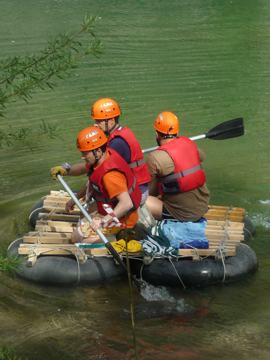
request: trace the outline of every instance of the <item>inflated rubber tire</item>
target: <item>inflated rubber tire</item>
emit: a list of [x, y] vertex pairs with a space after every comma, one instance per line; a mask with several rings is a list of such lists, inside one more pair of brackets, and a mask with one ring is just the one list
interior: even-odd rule
[[[27, 263], [27, 259], [24, 255], [19, 255], [22, 261], [16, 272], [17, 275], [22, 278], [37, 283], [47, 285], [68, 286], [81, 284], [94, 285], [113, 282], [122, 278], [126, 275], [124, 270], [120, 265], [116, 265], [112, 257], [89, 257], [85, 264], [81, 264], [76, 260], [74, 256], [52, 256], [48, 255], [39, 257], [34, 265], [30, 267]], [[8, 256], [18, 256], [18, 249], [23, 239], [18, 239], [11, 243], [8, 249]]]
[[248, 241], [252, 239], [256, 232], [255, 226], [253, 224], [250, 218], [246, 215], [244, 221], [244, 237], [245, 241]]
[[39, 213], [42, 212], [44, 199], [43, 198], [37, 202], [32, 208], [30, 211], [29, 218], [29, 222], [32, 228], [34, 229], [36, 224], [36, 222], [39, 218]]
[[257, 258], [255, 252], [246, 244], [240, 243], [237, 247], [236, 252], [236, 256], [228, 257], [224, 259], [205, 258], [202, 260], [195, 261], [191, 259], [171, 259], [171, 263], [167, 258], [154, 260], [148, 265], [144, 265], [141, 260], [130, 259], [132, 272], [138, 277], [154, 285], [173, 286], [181, 286], [182, 281], [186, 287], [204, 287], [206, 286], [237, 281], [249, 274], [253, 273], [257, 270], [258, 264]]

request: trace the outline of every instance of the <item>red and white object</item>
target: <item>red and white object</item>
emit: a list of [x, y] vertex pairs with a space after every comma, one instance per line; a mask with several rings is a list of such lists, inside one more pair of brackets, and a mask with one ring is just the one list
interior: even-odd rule
[[103, 221], [100, 222], [102, 223], [104, 227], [121, 227], [121, 223], [117, 217], [116, 216], [113, 210], [110, 205], [106, 204], [102, 204], [103, 208], [106, 212], [111, 217], [111, 221], [110, 219], [105, 225]]

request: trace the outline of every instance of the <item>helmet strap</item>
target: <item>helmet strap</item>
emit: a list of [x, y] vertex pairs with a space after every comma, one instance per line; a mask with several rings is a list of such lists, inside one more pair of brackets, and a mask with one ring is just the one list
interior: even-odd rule
[[[106, 123], [105, 127], [105, 131], [104, 131], [107, 136], [108, 136], [115, 130], [119, 127], [120, 127], [119, 123], [118, 122], [118, 117], [114, 118], [112, 118], [107, 120]], [[114, 119], [115, 121], [114, 125], [109, 131], [108, 125], [108, 121], [111, 120]]]
[[97, 150], [96, 149], [91, 151], [93, 152], [95, 159], [95, 164], [94, 162], [93, 166], [97, 165], [97, 164], [100, 159], [99, 159], [97, 154]]
[[177, 137], [177, 134], [167, 134], [161, 137], [164, 139], [168, 139]]
[[161, 142], [168, 139], [173, 139], [177, 137], [177, 134], [165, 134], [158, 132], [157, 133], [158, 135], [156, 137], [156, 141], [159, 147], [160, 145], [161, 147]]
[[109, 120], [106, 120], [105, 123], [105, 127], [104, 132], [107, 137], [108, 137], [110, 133], [108, 123]]

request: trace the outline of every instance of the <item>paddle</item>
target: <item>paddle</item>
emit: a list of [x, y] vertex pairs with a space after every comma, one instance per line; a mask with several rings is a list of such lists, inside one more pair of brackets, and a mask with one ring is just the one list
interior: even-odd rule
[[[211, 129], [205, 134], [200, 135], [189, 138], [192, 140], [197, 140], [206, 138], [216, 140], [224, 140], [226, 139], [238, 137], [243, 135], [244, 133], [244, 129], [243, 118], [238, 118], [234, 119], [223, 122]], [[147, 153], [155, 150], [159, 147], [155, 146], [157, 147], [148, 148], [143, 150], [143, 153]]]
[[[67, 184], [63, 179], [61, 175], [57, 174], [57, 178], [59, 181], [63, 186], [70, 196], [74, 202], [88, 221], [91, 227], [92, 220], [91, 216], [89, 214], [83, 207], [76, 196], [75, 195]], [[126, 272], [127, 270], [126, 266], [125, 264], [117, 252], [110, 243], [100, 229], [93, 230], [96, 232], [96, 233], [104, 243], [106, 247], [113, 257], [122, 267]]]

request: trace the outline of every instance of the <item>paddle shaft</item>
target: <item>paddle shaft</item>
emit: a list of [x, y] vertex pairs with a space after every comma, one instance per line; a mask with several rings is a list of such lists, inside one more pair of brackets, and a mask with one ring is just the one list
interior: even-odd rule
[[[199, 135], [191, 137], [190, 136], [190, 140], [194, 140], [193, 141], [202, 139], [206, 138], [206, 134], [201, 134], [203, 135]], [[144, 153], [146, 153], [151, 152], [157, 149], [158, 147], [159, 146], [154, 146], [156, 147], [148, 148], [141, 151]]]
[[[71, 198], [78, 207], [82, 213], [88, 221], [91, 227], [92, 220], [93, 221], [90, 215], [86, 210], [81, 204], [78, 199], [63, 179], [61, 175], [57, 174], [57, 178], [64, 188], [67, 191]], [[127, 271], [126, 265], [125, 264], [119, 255], [110, 243], [106, 237], [100, 229], [93, 229], [100, 238], [104, 243], [106, 247], [110, 252], [111, 254], [120, 265]]]
[[[196, 140], [208, 138], [208, 139], [221, 140], [242, 136], [244, 132], [243, 118], [235, 118], [237, 119], [228, 120], [224, 122], [219, 124], [213, 128], [208, 131], [207, 133], [195, 136], [190, 138], [190, 139], [194, 141]], [[147, 153], [155, 150], [159, 147], [158, 146], [146, 149], [143, 150], [143, 153]]]

